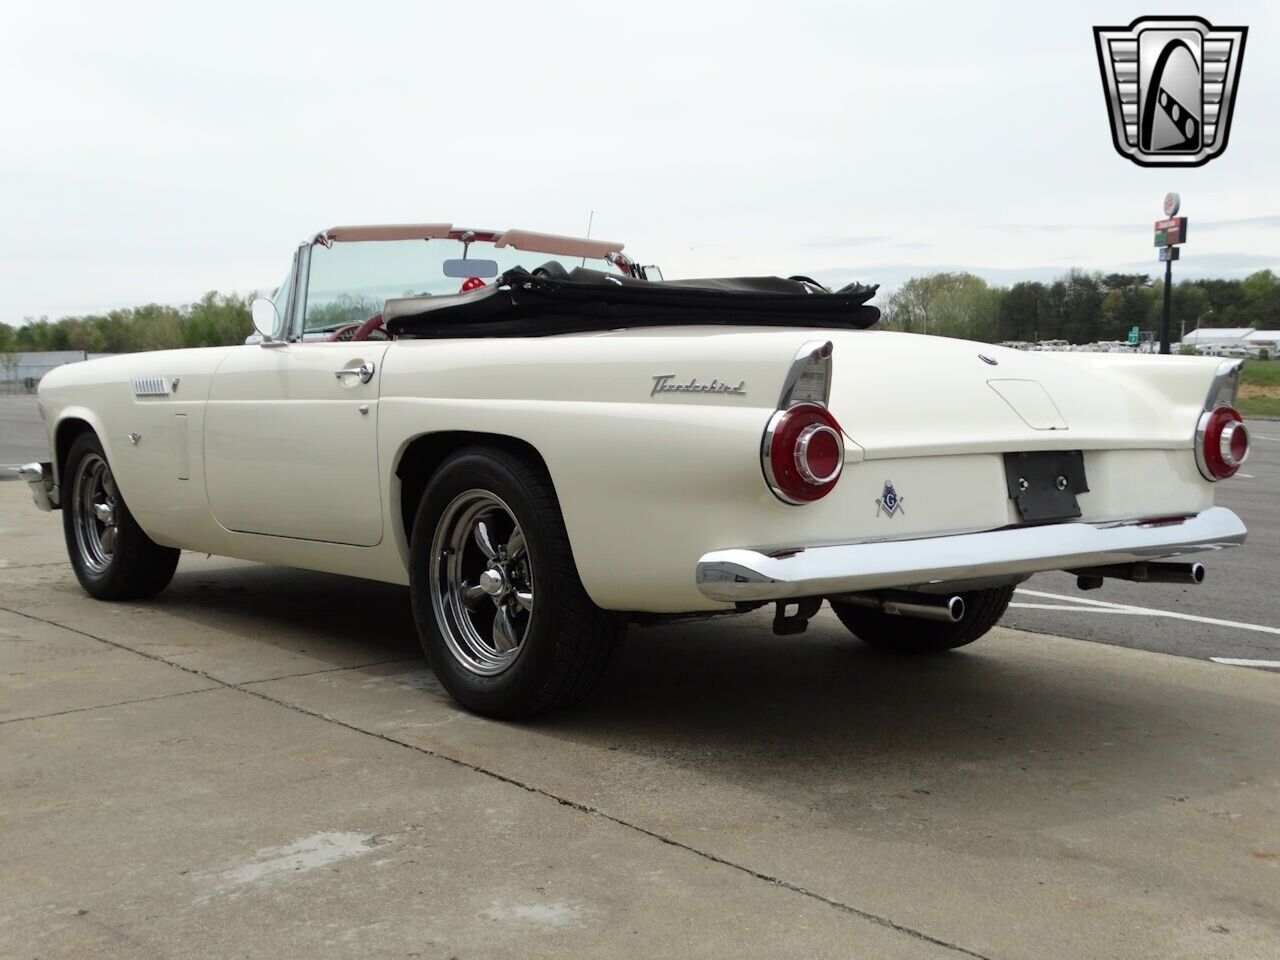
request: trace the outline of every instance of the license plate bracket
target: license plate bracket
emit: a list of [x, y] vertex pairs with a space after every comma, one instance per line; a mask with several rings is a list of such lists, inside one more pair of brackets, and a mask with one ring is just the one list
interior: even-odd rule
[[1039, 522], [1080, 518], [1082, 514], [1076, 495], [1088, 491], [1082, 451], [1072, 451], [1046, 451], [1005, 453], [1004, 458], [1008, 495], [1014, 502], [1020, 517], [1024, 522]]

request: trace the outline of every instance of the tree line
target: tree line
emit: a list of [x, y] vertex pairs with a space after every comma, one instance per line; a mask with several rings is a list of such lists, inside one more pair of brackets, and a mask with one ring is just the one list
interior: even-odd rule
[[30, 318], [16, 327], [0, 322], [0, 353], [77, 350], [93, 353], [116, 353], [242, 343], [252, 331], [250, 304], [254, 295], [224, 294], [213, 291], [192, 303], [180, 306], [153, 304], [55, 320], [46, 317]]
[[[996, 342], [1061, 339], [1076, 343], [1126, 339], [1130, 329], [1159, 330], [1164, 285], [1145, 274], [1102, 273], [1073, 270], [1051, 282], [1024, 282], [997, 288], [970, 273], [939, 273], [914, 277], [883, 300], [880, 328]], [[156, 304], [51, 320], [43, 316], [14, 327], [0, 322], [0, 353], [73, 350], [114, 353], [243, 343], [252, 330], [250, 304], [253, 295], [212, 292], [192, 303], [177, 307]], [[1280, 280], [1269, 270], [1261, 270], [1242, 280], [1187, 280], [1174, 284], [1171, 296], [1172, 336], [1200, 327], [1280, 328]]]
[[[881, 328], [935, 334], [995, 342], [1063, 339], [1075, 344], [1127, 339], [1130, 329], [1159, 330], [1165, 285], [1145, 274], [1104, 273], [1073, 270], [1051, 282], [1020, 282], [1008, 287], [994, 287], [970, 273], [941, 273], [912, 278], [883, 301]], [[1176, 342], [1182, 329], [1188, 332], [1199, 327], [1249, 327], [1269, 329], [1280, 327], [1280, 280], [1269, 270], [1259, 271], [1242, 280], [1185, 280], [1171, 286], [1171, 336]]]

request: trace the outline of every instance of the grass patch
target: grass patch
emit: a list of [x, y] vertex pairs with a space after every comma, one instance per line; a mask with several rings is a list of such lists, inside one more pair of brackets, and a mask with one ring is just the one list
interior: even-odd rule
[[1246, 417], [1257, 416], [1280, 417], [1280, 396], [1263, 396], [1245, 397], [1241, 396], [1237, 403], [1237, 409]]
[[1242, 384], [1272, 385], [1280, 387], [1280, 360], [1269, 361], [1250, 360], [1245, 363], [1242, 379]]

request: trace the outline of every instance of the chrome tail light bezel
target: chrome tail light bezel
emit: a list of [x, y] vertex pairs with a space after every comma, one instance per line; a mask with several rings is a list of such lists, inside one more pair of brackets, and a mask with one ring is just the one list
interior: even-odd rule
[[[1224, 404], [1203, 412], [1198, 422], [1195, 438], [1195, 451], [1197, 466], [1202, 476], [1211, 482], [1216, 482], [1233, 477], [1247, 459], [1250, 451], [1250, 436], [1242, 416], [1234, 407]], [[1232, 440], [1240, 434], [1244, 439], [1244, 451], [1238, 458], [1232, 451]]]
[[[834, 488], [843, 470], [845, 455], [844, 433], [829, 409], [833, 347], [830, 340], [811, 340], [804, 343], [796, 353], [784, 382], [777, 407], [765, 428], [760, 453], [763, 476], [769, 489], [779, 500], [790, 505], [800, 505], [822, 499]], [[806, 455], [809, 446], [818, 436], [834, 437], [838, 455], [833, 470], [823, 478], [815, 473]], [[808, 421], [793, 429], [797, 420]]]

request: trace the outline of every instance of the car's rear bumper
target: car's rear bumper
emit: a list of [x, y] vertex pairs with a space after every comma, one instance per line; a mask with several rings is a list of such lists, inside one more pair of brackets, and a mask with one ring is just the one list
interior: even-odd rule
[[19, 478], [27, 482], [36, 506], [43, 511], [51, 511], [59, 506], [59, 491], [54, 481], [51, 463], [41, 463], [37, 462], [23, 465], [16, 470]]
[[763, 552], [751, 549], [724, 549], [705, 554], [696, 565], [696, 582], [701, 593], [717, 601], [768, 601], [915, 586], [1147, 560], [1240, 545], [1245, 541], [1246, 527], [1231, 510], [1214, 506], [1194, 516], [1173, 520], [1166, 518], [1115, 523], [1072, 522], [921, 539], [840, 544]]

